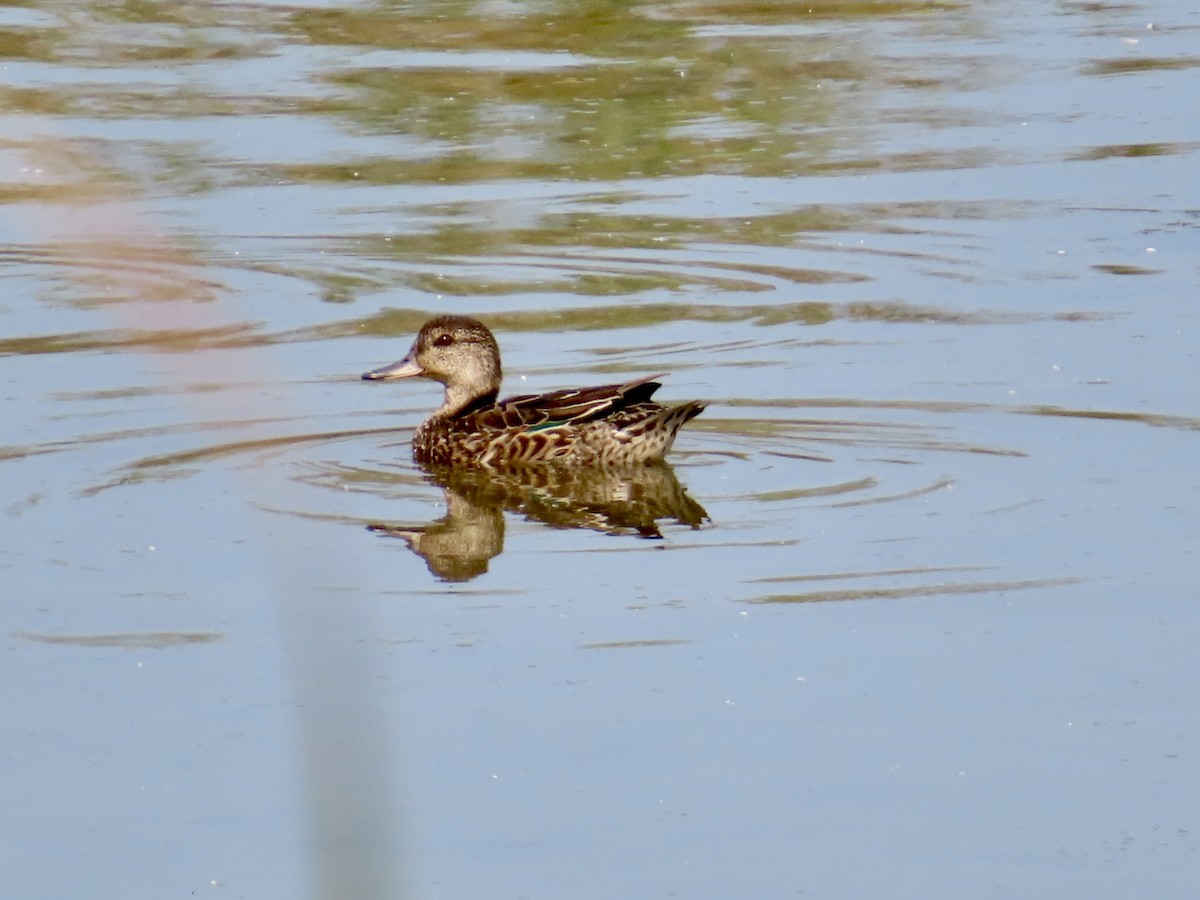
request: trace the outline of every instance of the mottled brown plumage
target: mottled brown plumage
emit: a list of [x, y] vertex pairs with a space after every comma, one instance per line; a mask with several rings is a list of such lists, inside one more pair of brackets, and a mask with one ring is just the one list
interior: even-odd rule
[[660, 385], [657, 375], [617, 384], [510, 397], [498, 401], [501, 373], [499, 348], [491, 332], [479, 321], [465, 316], [440, 316], [424, 324], [408, 354], [400, 362], [363, 374], [366, 380], [386, 380], [415, 376], [427, 377], [445, 385], [444, 403], [414, 432], [413, 458], [424, 464], [500, 467], [523, 464], [622, 465], [660, 460], [670, 449], [680, 426], [703, 411], [705, 404], [694, 400], [668, 408], [650, 399]]

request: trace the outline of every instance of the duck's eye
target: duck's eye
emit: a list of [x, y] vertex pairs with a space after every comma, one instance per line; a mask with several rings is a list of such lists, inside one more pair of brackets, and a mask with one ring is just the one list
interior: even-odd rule
[[453, 337], [451, 334], [443, 332], [436, 336], [433, 342], [434, 346], [439, 347], [445, 347], [451, 345], [453, 342]]

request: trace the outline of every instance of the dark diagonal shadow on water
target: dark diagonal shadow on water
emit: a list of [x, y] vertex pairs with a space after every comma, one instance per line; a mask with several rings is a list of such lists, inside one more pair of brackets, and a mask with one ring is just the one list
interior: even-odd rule
[[[987, 571], [990, 567], [947, 567], [798, 575], [750, 580], [746, 584], [810, 584], [816, 582], [843, 582], [891, 580], [909, 578], [921, 579], [918, 583], [896, 586], [885, 586], [870, 583], [857, 587], [772, 593], [750, 598], [746, 602], [754, 604], [800, 604], [863, 600], [909, 599], [945, 595], [967, 595], [1003, 593], [1063, 586], [1080, 583], [1081, 578], [1067, 577], [1013, 580], [951, 580], [958, 574]], [[929, 581], [930, 576], [938, 576], [943, 580]]]
[[52, 634], [24, 631], [16, 631], [11, 634], [15, 639], [38, 643], [86, 648], [112, 648], [130, 650], [165, 649], [172, 647], [212, 643], [221, 639], [222, 635], [216, 632], [141, 632], [74, 634]]

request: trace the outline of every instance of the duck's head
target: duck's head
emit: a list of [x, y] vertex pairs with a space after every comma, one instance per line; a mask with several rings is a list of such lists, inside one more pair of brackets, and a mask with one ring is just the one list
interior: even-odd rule
[[438, 413], [453, 414], [475, 404], [485, 397], [496, 397], [502, 377], [498, 344], [489, 329], [476, 319], [464, 316], [447, 315], [431, 319], [423, 325], [408, 353], [398, 362], [364, 373], [363, 380], [391, 380], [419, 376], [437, 381], [446, 386], [446, 401]]

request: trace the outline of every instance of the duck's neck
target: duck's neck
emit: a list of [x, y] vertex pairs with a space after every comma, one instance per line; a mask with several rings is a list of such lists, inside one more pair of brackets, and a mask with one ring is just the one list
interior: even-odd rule
[[498, 386], [481, 392], [477, 389], [470, 389], [463, 385], [450, 385], [446, 386], [443, 403], [433, 414], [431, 418], [438, 419], [451, 419], [460, 417], [482, 407], [494, 404], [498, 396]]

